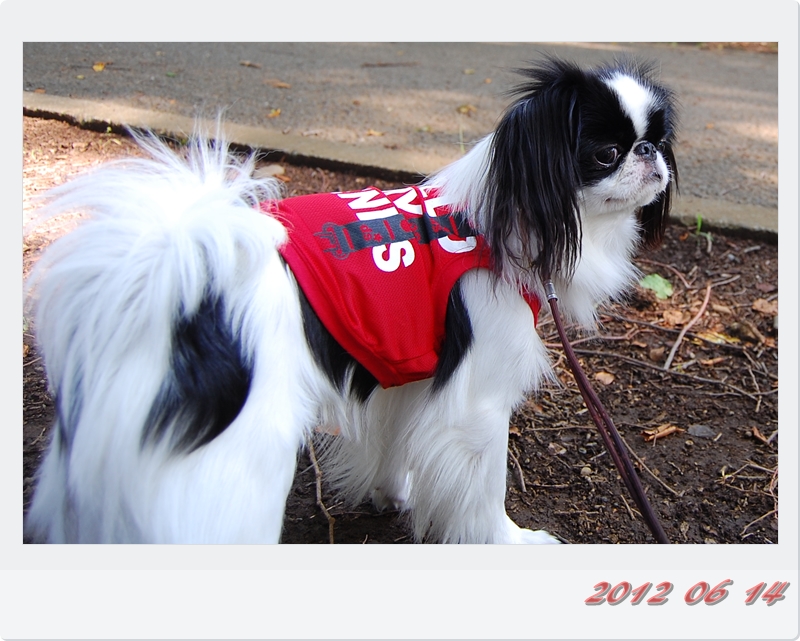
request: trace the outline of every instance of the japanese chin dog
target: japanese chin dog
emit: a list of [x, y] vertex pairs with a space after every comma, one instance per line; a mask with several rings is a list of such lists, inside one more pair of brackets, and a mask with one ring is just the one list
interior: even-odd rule
[[235, 156], [222, 141], [194, 140], [181, 155], [151, 135], [137, 136], [152, 158], [120, 161], [55, 189], [45, 209], [50, 213], [78, 211], [84, 215], [77, 228], [48, 247], [28, 287], [35, 307], [35, 328], [55, 404], [55, 424], [25, 527], [31, 540], [56, 543], [277, 543], [281, 538], [283, 515], [299, 455], [310, 438], [320, 439], [324, 475], [344, 498], [406, 512], [416, 541], [459, 543], [558, 543], [547, 531], [521, 528], [505, 514], [508, 428], [512, 410], [552, 374], [547, 351], [535, 327], [546, 281], [553, 281], [563, 313], [574, 322], [592, 326], [598, 304], [620, 296], [635, 281], [634, 253], [661, 240], [678, 176], [673, 151], [676, 121], [674, 95], [654, 78], [652, 68], [628, 60], [588, 70], [553, 58], [521, 70], [522, 79], [497, 127], [459, 159], [419, 185], [386, 191], [375, 189], [282, 199], [278, 181], [253, 178], [254, 159]]

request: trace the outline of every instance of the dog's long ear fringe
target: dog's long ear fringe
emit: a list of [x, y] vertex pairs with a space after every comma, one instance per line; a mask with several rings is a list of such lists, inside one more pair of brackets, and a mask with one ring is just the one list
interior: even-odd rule
[[554, 85], [545, 78], [534, 78], [527, 94], [513, 103], [502, 119], [493, 137], [486, 192], [483, 208], [487, 222], [487, 232], [494, 268], [500, 273], [509, 262], [524, 270], [535, 269], [543, 279], [558, 274], [568, 279], [574, 270], [580, 252], [581, 228], [578, 212], [577, 194], [580, 186], [580, 177], [577, 156], [577, 143], [580, 127], [576, 93], [572, 84]]
[[678, 192], [679, 185], [678, 180], [678, 170], [672, 146], [670, 144], [663, 153], [671, 174], [669, 185], [663, 194], [655, 201], [641, 208], [638, 214], [638, 218], [642, 236], [642, 245], [647, 248], [656, 248], [661, 244], [669, 221], [669, 215], [672, 205], [673, 195]]

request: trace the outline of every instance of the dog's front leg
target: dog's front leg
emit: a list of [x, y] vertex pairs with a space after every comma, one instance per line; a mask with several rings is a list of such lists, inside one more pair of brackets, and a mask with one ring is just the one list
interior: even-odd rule
[[472, 406], [462, 413], [459, 421], [449, 425], [426, 426], [425, 433], [418, 433], [413, 447], [412, 520], [417, 538], [448, 543], [559, 543], [544, 531], [533, 531], [520, 528], [506, 515], [505, 506], [507, 467], [508, 413], [494, 408]]
[[558, 543], [550, 534], [521, 529], [505, 514], [507, 471], [508, 424], [512, 410], [550, 371], [546, 350], [535, 330], [531, 310], [514, 289], [494, 280], [483, 270], [475, 270], [462, 277], [461, 285], [473, 338], [455, 372], [444, 387], [430, 395], [414, 421], [409, 440], [409, 466], [412, 474], [411, 493], [412, 518], [417, 538], [447, 542], [482, 543]]

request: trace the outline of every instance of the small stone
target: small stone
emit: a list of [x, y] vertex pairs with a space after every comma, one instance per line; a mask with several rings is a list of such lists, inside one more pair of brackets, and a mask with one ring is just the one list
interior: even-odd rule
[[695, 437], [706, 438], [714, 438], [716, 435], [715, 431], [709, 427], [705, 425], [694, 425], [688, 428], [689, 434]]

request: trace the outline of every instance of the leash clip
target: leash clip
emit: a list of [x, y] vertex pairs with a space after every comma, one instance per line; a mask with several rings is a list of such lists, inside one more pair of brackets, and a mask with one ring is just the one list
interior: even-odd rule
[[558, 297], [556, 293], [554, 284], [553, 284], [552, 280], [548, 280], [544, 285], [546, 296], [548, 301], [554, 300], [558, 300]]

